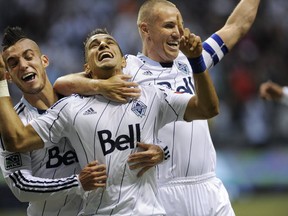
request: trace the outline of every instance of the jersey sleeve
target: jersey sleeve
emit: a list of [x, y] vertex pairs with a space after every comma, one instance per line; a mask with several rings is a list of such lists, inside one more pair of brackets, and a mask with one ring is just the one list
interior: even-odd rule
[[160, 111], [158, 116], [159, 118], [159, 126], [162, 127], [166, 124], [175, 121], [184, 121], [184, 116], [187, 105], [191, 97], [191, 95], [187, 93], [179, 93], [163, 87], [158, 86], [158, 95], [161, 106]]
[[209, 69], [216, 65], [228, 52], [228, 48], [227, 47], [221, 38], [221, 37], [216, 34], [212, 34], [208, 39], [203, 42], [203, 50], [202, 54], [204, 58], [205, 63], [207, 68]]
[[31, 160], [30, 153], [19, 153], [9, 152], [0, 147], [0, 156], [1, 168], [5, 181], [12, 192], [18, 200], [22, 202], [41, 201], [49, 199], [57, 199], [58, 197], [62, 197], [69, 194], [76, 193], [80, 195], [82, 192], [81, 184], [79, 182], [77, 175], [72, 175], [68, 177], [64, 178], [52, 179], [36, 177], [32, 175]]
[[57, 145], [59, 142], [61, 138], [70, 136], [69, 135], [70, 129], [72, 128], [69, 119], [68, 115], [69, 111], [69, 99], [67, 98], [63, 98], [63, 99], [55, 103], [52, 107], [48, 109], [46, 113], [35, 119], [34, 119], [29, 122], [34, 129], [36, 131], [43, 141], [45, 145], [45, 147], [50, 147], [52, 143], [52, 145]]

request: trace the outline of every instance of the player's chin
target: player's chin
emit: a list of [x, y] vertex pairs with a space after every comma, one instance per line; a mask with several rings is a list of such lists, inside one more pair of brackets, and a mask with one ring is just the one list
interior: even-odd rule
[[171, 61], [174, 61], [177, 57], [179, 53], [179, 49], [168, 49], [166, 52], [166, 60], [167, 62]]

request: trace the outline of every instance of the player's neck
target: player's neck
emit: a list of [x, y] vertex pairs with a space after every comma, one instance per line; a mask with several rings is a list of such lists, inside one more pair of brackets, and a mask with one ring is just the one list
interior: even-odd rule
[[44, 89], [40, 92], [35, 94], [30, 94], [24, 93], [23, 95], [26, 100], [34, 107], [41, 110], [46, 110], [55, 103], [58, 99], [58, 97], [56, 93], [55, 93], [51, 84], [47, 85], [46, 85]]

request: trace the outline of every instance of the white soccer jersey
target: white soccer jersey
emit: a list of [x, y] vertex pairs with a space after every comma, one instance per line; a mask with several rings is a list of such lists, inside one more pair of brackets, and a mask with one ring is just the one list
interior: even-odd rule
[[[159, 139], [169, 147], [171, 158], [165, 163], [158, 165], [157, 179], [160, 186], [160, 191], [161, 199], [168, 215], [175, 216], [189, 215], [193, 216], [216, 215], [222, 215], [223, 209], [233, 213], [227, 192], [220, 180], [214, 180], [216, 163], [216, 153], [211, 139], [207, 120], [198, 120], [190, 122], [175, 122], [165, 125], [159, 132]], [[187, 57], [180, 52], [178, 57], [170, 64], [161, 65], [160, 63], [152, 60], [140, 53], [136, 56], [142, 61], [141, 63], [133, 56], [127, 56], [127, 66], [124, 72], [133, 75], [132, 81], [135, 81], [143, 85], [148, 84], [154, 84], [163, 85], [170, 89], [179, 92], [185, 92], [194, 95], [195, 91], [192, 69], [188, 61]], [[203, 50], [202, 54], [207, 68], [210, 68], [219, 62], [228, 51], [226, 46], [218, 35], [214, 34], [203, 43]], [[219, 199], [212, 202], [213, 197], [219, 197]], [[140, 63], [136, 68], [134, 62]], [[201, 190], [203, 195], [199, 195]], [[164, 190], [161, 186], [165, 185]], [[205, 187], [207, 191], [203, 190]], [[186, 195], [182, 192], [185, 191]]]
[[[174, 122], [165, 126], [159, 133], [159, 139], [164, 143], [168, 145], [170, 152], [172, 158], [167, 162], [159, 165], [159, 175], [158, 177], [160, 181], [172, 179], [176, 177], [196, 176], [215, 171], [216, 161], [216, 156], [208, 127], [207, 120], [199, 120], [191, 122]], [[127, 56], [127, 64], [129, 66], [125, 68], [125, 73], [129, 73], [133, 75], [132, 80], [142, 84], [154, 84], [163, 85], [178, 92], [185, 92], [193, 95], [195, 92], [192, 69], [185, 55], [180, 52], [179, 55], [170, 66], [163, 67], [160, 63], [152, 60], [140, 53], [136, 56], [143, 61], [141, 62], [136, 69], [134, 61], [139, 62], [134, 56]], [[203, 55], [207, 68], [210, 68], [216, 64], [224, 55], [228, 51], [223, 44], [218, 44], [216, 35], [214, 35], [203, 43]], [[130, 68], [131, 64], [134, 68]]]
[[[76, 173], [80, 173], [80, 166], [75, 152], [66, 138], [62, 138], [57, 145], [52, 146], [42, 149], [26, 153], [16, 153], [5, 151], [3, 146], [0, 142], [0, 157], [1, 169], [5, 180], [15, 196], [22, 202], [30, 202], [27, 211], [27, 215], [56, 216], [70, 216], [74, 215], [76, 216], [82, 207], [82, 200], [80, 196], [76, 194], [79, 185]], [[15, 107], [15, 109], [25, 126], [31, 120], [40, 116], [39, 111], [33, 107], [23, 98], [19, 102]]]
[[156, 183], [155, 168], [148, 170], [142, 177], [138, 178], [137, 174], [139, 170], [130, 170], [127, 164], [128, 155], [140, 149], [136, 149], [136, 142], [155, 143], [157, 137], [158, 129], [168, 122], [178, 120], [182, 120], [185, 108], [191, 95], [187, 94], [175, 94], [166, 89], [161, 91], [156, 86], [147, 86], [142, 88], [142, 93], [139, 99], [133, 100], [126, 104], [121, 104], [110, 101], [99, 95], [87, 97], [83, 97], [78, 95], [73, 95], [59, 101], [44, 115], [39, 118], [32, 121], [31, 124], [45, 142], [58, 142], [59, 139], [66, 136], [71, 138], [71, 142], [77, 153], [81, 167], [94, 160], [96, 160], [107, 165], [107, 185], [105, 189], [100, 188], [86, 193], [84, 206], [83, 215], [134, 215], [141, 216], [164, 215], [165, 213], [158, 199]]

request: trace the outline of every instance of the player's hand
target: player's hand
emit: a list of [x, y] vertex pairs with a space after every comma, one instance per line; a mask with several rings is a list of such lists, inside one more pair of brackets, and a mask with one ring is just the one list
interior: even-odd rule
[[139, 177], [143, 175], [146, 171], [152, 167], [153, 167], [160, 163], [164, 160], [164, 154], [162, 149], [158, 145], [150, 144], [139, 143], [136, 145], [140, 148], [144, 150], [144, 151], [134, 153], [130, 155], [128, 159], [129, 165], [130, 170], [141, 168], [137, 175]]
[[141, 96], [140, 95], [140, 90], [137, 83], [128, 81], [132, 77], [129, 75], [122, 74], [120, 75], [116, 75], [106, 80], [102, 80], [100, 85], [99, 86], [99, 93], [108, 99], [113, 101], [122, 103], [126, 103], [130, 101], [130, 99], [136, 99]]
[[259, 90], [260, 97], [266, 100], [278, 100], [282, 97], [283, 93], [283, 88], [279, 85], [271, 81], [267, 81], [267, 82], [261, 84]]
[[190, 32], [191, 31], [187, 28], [186, 28], [182, 31], [184, 32], [181, 38], [180, 43], [180, 49], [184, 54], [188, 58], [194, 58], [199, 57], [202, 53], [202, 42], [200, 37]]
[[94, 161], [92, 162], [91, 162], [81, 171], [79, 175], [79, 179], [81, 183], [82, 187], [85, 191], [88, 191], [96, 189], [100, 187], [105, 187], [106, 185], [107, 176], [106, 173], [106, 165], [102, 164], [99, 164], [98, 161]]

